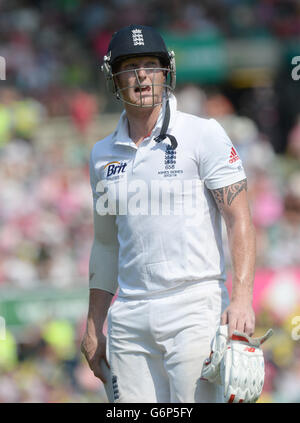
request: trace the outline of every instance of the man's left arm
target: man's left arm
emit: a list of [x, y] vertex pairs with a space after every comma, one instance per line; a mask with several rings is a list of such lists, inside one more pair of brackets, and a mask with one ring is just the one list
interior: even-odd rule
[[217, 189], [210, 190], [212, 193], [220, 212], [224, 219], [226, 226], [232, 265], [232, 291], [230, 304], [223, 313], [221, 319], [221, 324], [228, 324], [229, 336], [231, 336], [234, 330], [247, 333], [251, 337], [255, 329], [255, 315], [252, 306], [254, 277], [255, 273], [256, 246], [255, 231], [252, 221], [247, 195], [247, 178], [236, 183]]

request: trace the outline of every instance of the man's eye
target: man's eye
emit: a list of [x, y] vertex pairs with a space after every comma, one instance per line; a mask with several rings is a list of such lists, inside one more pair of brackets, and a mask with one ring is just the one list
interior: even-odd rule
[[126, 65], [126, 69], [134, 69], [138, 66], [134, 63]]

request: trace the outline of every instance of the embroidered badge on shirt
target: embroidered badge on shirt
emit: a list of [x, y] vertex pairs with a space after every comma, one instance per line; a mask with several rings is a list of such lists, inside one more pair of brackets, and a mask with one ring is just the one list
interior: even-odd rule
[[183, 170], [177, 170], [175, 169], [176, 165], [176, 151], [172, 149], [172, 147], [168, 145], [167, 144], [166, 148], [164, 160], [164, 164], [165, 170], [161, 171], [158, 171], [158, 175], [162, 175], [165, 177], [173, 177], [183, 173]]

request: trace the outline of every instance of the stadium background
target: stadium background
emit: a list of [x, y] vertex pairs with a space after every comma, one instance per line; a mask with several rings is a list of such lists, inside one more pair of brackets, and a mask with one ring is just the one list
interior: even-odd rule
[[[88, 158], [92, 145], [113, 130], [122, 106], [107, 95], [99, 67], [112, 33], [121, 27], [133, 23], [152, 25], [162, 32], [168, 44], [176, 53], [178, 83], [176, 93], [180, 109], [200, 116], [216, 118], [226, 129], [244, 162], [249, 180], [249, 192], [253, 217], [257, 232], [257, 272], [254, 296], [254, 304], [257, 315], [256, 336], [272, 326], [276, 333], [264, 347], [266, 362], [266, 381], [260, 402], [300, 402], [300, 156], [300, 81], [293, 77], [292, 57], [300, 56], [300, 3], [296, 0], [163, 0], [96, 0], [0, 0], [0, 55], [6, 59], [6, 80], [0, 80], [0, 372], [0, 402], [106, 402], [103, 386], [91, 373], [78, 348], [85, 325], [88, 295], [88, 261], [92, 238], [91, 197], [88, 176]], [[225, 240], [226, 257], [229, 266], [228, 248]]]

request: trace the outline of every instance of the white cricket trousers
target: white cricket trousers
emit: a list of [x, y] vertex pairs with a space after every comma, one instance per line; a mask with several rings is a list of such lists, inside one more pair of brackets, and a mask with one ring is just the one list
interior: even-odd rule
[[133, 403], [194, 403], [223, 402], [223, 394], [222, 387], [200, 379], [203, 363], [210, 353], [212, 340], [220, 323], [221, 314], [230, 302], [227, 289], [223, 283], [213, 281], [194, 284], [151, 298], [136, 300], [117, 298], [108, 313], [108, 358], [111, 368], [111, 379], [105, 388], [110, 402]]

